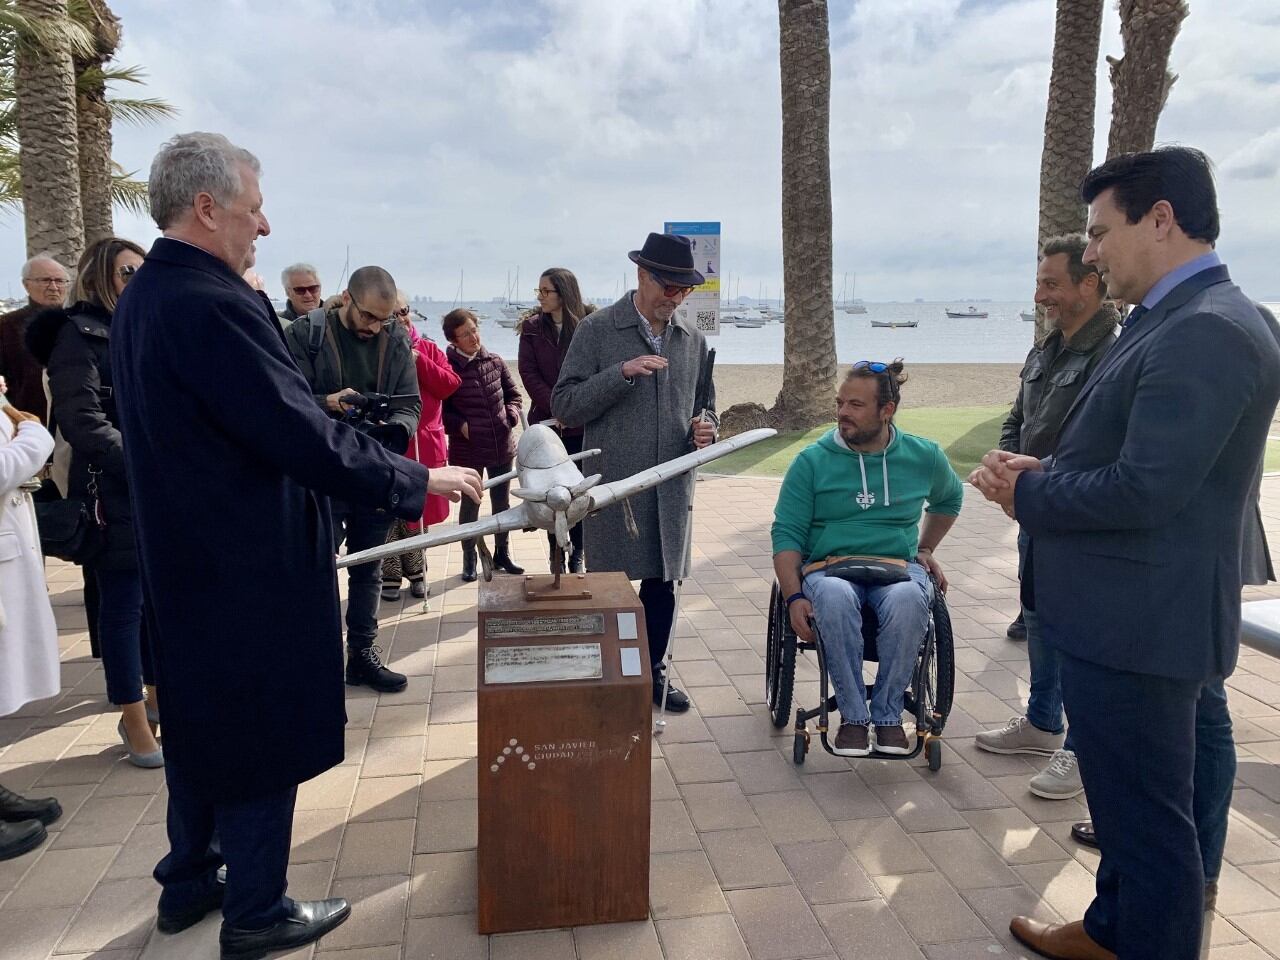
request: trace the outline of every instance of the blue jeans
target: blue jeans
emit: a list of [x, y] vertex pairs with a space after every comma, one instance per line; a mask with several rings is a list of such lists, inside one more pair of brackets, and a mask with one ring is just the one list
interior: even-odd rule
[[143, 683], [152, 683], [150, 652], [145, 647], [142, 624], [142, 590], [138, 570], [112, 570], [95, 568], [99, 593], [98, 632], [109, 703], [123, 706], [144, 700]]
[[[804, 577], [804, 592], [813, 605], [814, 616], [822, 638], [826, 666], [834, 687], [838, 707], [845, 724], [901, 725], [904, 695], [914, 670], [918, 651], [928, 624], [930, 586], [926, 570], [916, 562], [908, 563], [910, 581], [878, 587], [866, 587], [816, 572]], [[863, 675], [863, 642], [861, 607], [864, 601], [874, 607], [880, 626], [876, 637], [879, 665], [869, 711]]]
[[[1038, 729], [1052, 733], [1061, 733], [1064, 727], [1058, 652], [1043, 640], [1037, 614], [1023, 607], [1022, 613], [1027, 635], [1027, 647], [1031, 678], [1026, 717]], [[1020, 576], [1030, 538], [1020, 528], [1017, 540], [1019, 555], [1019, 570]], [[1063, 749], [1075, 750], [1069, 729]]]
[[[350, 650], [364, 650], [374, 644], [378, 631], [377, 618], [381, 585], [380, 579], [381, 565], [379, 560], [348, 567], [348, 603], [346, 615], [347, 645]], [[376, 513], [374, 509], [331, 500], [331, 513], [334, 527], [336, 544], [340, 546], [345, 540], [348, 552], [353, 553], [384, 544], [393, 519], [389, 513]]]
[[1193, 810], [1205, 881], [1216, 881], [1220, 873], [1228, 826], [1228, 817], [1237, 765], [1231, 722], [1223, 679], [1218, 677], [1204, 685], [1196, 705], [1195, 724], [1195, 756], [1193, 796]]

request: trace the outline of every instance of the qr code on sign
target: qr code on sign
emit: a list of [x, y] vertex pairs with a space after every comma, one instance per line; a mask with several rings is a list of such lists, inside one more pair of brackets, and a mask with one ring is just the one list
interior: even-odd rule
[[696, 329], [701, 332], [713, 331], [715, 328], [717, 316], [715, 310], [707, 310], [705, 311], [697, 311], [695, 321]]

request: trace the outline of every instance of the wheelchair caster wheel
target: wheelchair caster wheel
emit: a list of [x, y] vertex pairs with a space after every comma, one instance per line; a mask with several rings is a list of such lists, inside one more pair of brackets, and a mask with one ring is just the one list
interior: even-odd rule
[[928, 767], [930, 770], [935, 772], [939, 770], [942, 764], [942, 749], [940, 739], [931, 738], [926, 741], [925, 750]]
[[802, 731], [795, 734], [793, 746], [793, 760], [796, 765], [801, 765], [804, 763], [809, 744], [809, 736], [807, 731]]

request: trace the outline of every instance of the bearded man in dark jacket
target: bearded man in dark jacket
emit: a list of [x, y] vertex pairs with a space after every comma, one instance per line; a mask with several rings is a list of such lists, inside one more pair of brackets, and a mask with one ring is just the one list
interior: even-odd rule
[[[1042, 458], [1053, 454], [1064, 419], [1088, 378], [1117, 339], [1118, 309], [1107, 299], [1106, 283], [1093, 266], [1082, 263], [1087, 240], [1079, 234], [1049, 238], [1043, 246], [1036, 279], [1036, 304], [1043, 306], [1054, 328], [1031, 348], [1021, 374], [1020, 389], [1001, 432], [1000, 449]], [[1056, 652], [1042, 641], [1034, 612], [1023, 609], [1007, 631], [1011, 639], [1027, 639], [1031, 676], [1027, 714], [1013, 718], [1002, 728], [977, 734], [976, 746], [991, 753], [1049, 756], [1047, 767], [1030, 780], [1030, 792], [1045, 799], [1071, 799], [1083, 791], [1069, 731], [1065, 731]], [[1019, 532], [1019, 556], [1025, 555], [1026, 535]]]

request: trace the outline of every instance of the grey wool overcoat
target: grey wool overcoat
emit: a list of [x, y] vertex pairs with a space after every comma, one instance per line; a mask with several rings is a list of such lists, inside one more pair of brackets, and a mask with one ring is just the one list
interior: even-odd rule
[[[580, 464], [584, 474], [601, 473], [605, 482], [621, 479], [691, 451], [688, 438], [699, 374], [709, 349], [702, 334], [674, 316], [666, 328], [662, 354], [670, 363], [666, 369], [628, 383], [620, 372], [624, 361], [654, 352], [644, 333], [629, 291], [616, 303], [586, 316], [575, 332], [551, 398], [552, 414], [567, 426], [584, 426], [583, 449], [600, 448], [603, 453]], [[688, 558], [683, 552], [694, 480], [688, 473], [606, 509], [584, 521], [585, 549], [590, 568], [597, 571], [623, 571], [633, 580], [659, 577], [667, 581], [688, 576]], [[629, 503], [636, 529], [629, 531], [625, 512]], [[714, 418], [714, 386], [709, 392], [708, 413]]]

